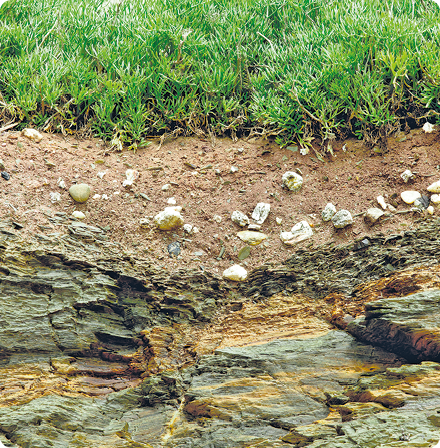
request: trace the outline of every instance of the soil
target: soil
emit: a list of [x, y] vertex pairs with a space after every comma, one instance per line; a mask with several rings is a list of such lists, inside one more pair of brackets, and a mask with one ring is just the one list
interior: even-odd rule
[[[77, 209], [86, 215], [85, 224], [104, 227], [110, 240], [121, 244], [121, 251], [150, 260], [169, 271], [184, 267], [196, 267], [219, 273], [236, 263], [251, 269], [264, 263], [281, 262], [291, 257], [298, 248], [312, 248], [331, 241], [338, 245], [380, 232], [385, 234], [398, 233], [413, 228], [420, 219], [434, 219], [429, 214], [413, 212], [400, 198], [401, 191], [414, 190], [426, 195], [428, 185], [440, 179], [439, 133], [426, 134], [419, 128], [405, 133], [400, 133], [389, 139], [387, 152], [380, 154], [353, 139], [333, 143], [334, 156], [327, 155], [324, 162], [319, 161], [313, 150], [302, 156], [296, 147], [281, 149], [273, 142], [254, 138], [235, 141], [226, 138], [211, 140], [195, 138], [178, 138], [161, 144], [159, 140], [152, 140], [149, 146], [136, 152], [125, 150], [117, 153], [101, 140], [85, 139], [74, 135], [44, 134], [41, 143], [34, 143], [19, 132], [9, 131], [0, 132], [0, 156], [11, 179], [0, 178], [0, 219], [18, 223], [23, 235], [67, 233], [67, 224], [55, 225], [47, 219], [58, 212], [70, 214]], [[260, 229], [269, 237], [259, 245], [251, 246], [250, 254], [244, 261], [238, 258], [239, 251], [246, 245], [236, 235], [242, 229], [231, 221], [231, 213], [237, 209], [251, 217], [253, 209], [260, 202], [270, 203], [271, 213]], [[199, 233], [187, 234], [184, 230], [162, 231], [155, 229], [152, 218], [167, 206], [172, 196], [181, 207], [185, 222], [197, 227]], [[323, 223], [320, 213], [329, 201], [339, 209], [348, 209], [354, 217], [354, 225], [336, 231], [331, 222]], [[279, 235], [304, 219], [314, 228], [314, 236], [293, 247], [282, 244]], [[366, 225], [362, 213], [371, 207], [379, 207], [376, 197], [383, 194], [386, 201], [395, 205], [398, 213], [387, 211], [385, 216], [373, 226]], [[297, 194], [282, 187], [282, 175], [287, 171], [296, 171], [304, 177], [303, 188]], [[67, 190], [74, 183], [87, 183], [93, 192], [86, 203], [74, 203]], [[122, 187], [127, 168], [136, 170], [140, 173], [131, 188]], [[179, 257], [170, 257], [166, 246], [175, 241], [182, 243]], [[406, 185], [400, 177], [407, 168], [415, 175]], [[52, 203], [50, 197], [50, 192], [59, 192], [62, 200]], [[140, 227], [141, 219], [150, 218], [150, 226]], [[59, 188], [59, 178], [65, 181], [66, 188]], [[166, 183], [171, 185], [167, 191], [161, 190]], [[221, 222], [214, 220], [215, 215], [221, 216]], [[239, 170], [231, 173], [231, 167]], [[278, 225], [276, 218], [283, 220]], [[104, 172], [102, 179], [97, 175]]]

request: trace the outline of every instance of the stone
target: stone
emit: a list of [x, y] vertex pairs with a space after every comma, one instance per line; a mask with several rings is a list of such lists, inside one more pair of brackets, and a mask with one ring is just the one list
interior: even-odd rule
[[308, 222], [304, 220], [300, 222], [293, 226], [290, 232], [283, 232], [280, 234], [280, 238], [283, 243], [287, 245], [294, 245], [300, 242], [313, 236], [313, 231]]
[[415, 200], [421, 197], [421, 195], [419, 192], [415, 191], [405, 191], [401, 193], [401, 197], [403, 201], [407, 204], [413, 204]]
[[247, 246], [245, 246], [241, 249], [240, 250], [238, 254], [238, 258], [239, 260], [243, 260], [247, 258], [250, 254], [251, 248], [248, 244]]
[[433, 183], [429, 186], [427, 188], [428, 191], [432, 193], [440, 193], [440, 180]]
[[103, 178], [106, 173], [106, 171], [99, 171], [101, 172], [97, 172], [97, 177], [99, 177], [100, 179], [104, 179]]
[[396, 213], [397, 211], [397, 210], [393, 205], [389, 204], [387, 206], [388, 210], [392, 213]]
[[62, 189], [66, 189], [66, 185], [64, 181], [61, 177], [59, 177], [57, 183], [58, 187]]
[[166, 191], [170, 189], [171, 188], [171, 184], [166, 184], [162, 186], [161, 189], [162, 191]]
[[270, 204], [261, 202], [257, 204], [252, 214], [252, 219], [256, 221], [258, 225], [259, 224], [263, 224], [264, 222], [267, 218], [270, 212]]
[[83, 203], [87, 201], [90, 195], [91, 191], [89, 185], [88, 185], [84, 183], [80, 183], [82, 184], [78, 184], [72, 185], [69, 189], [69, 193], [73, 200], [77, 202]]
[[176, 205], [176, 201], [177, 202], [175, 198], [173, 197], [172, 197], [167, 200], [167, 204], [172, 205]]
[[183, 227], [183, 229], [186, 233], [191, 234], [193, 231], [193, 226], [190, 224], [184, 224]]
[[181, 247], [179, 242], [178, 241], [170, 243], [167, 247], [168, 252], [170, 256], [171, 257], [177, 257], [181, 252]]
[[378, 204], [382, 207], [383, 210], [386, 210], [387, 209], [387, 205], [383, 196], [378, 196], [377, 199]]
[[80, 211], [77, 210], [72, 213], [72, 217], [73, 217], [77, 219], [82, 220], [86, 218], [86, 215]]
[[430, 201], [430, 197], [426, 195], [422, 195], [419, 199], [418, 197], [414, 202], [414, 205], [419, 208], [424, 210], [428, 208]]
[[227, 269], [223, 272], [223, 277], [227, 279], [239, 282], [244, 281], [247, 279], [248, 274], [246, 269], [239, 265], [234, 265]]
[[168, 207], [163, 211], [162, 211], [155, 216], [154, 221], [158, 229], [163, 230], [170, 230], [175, 229], [180, 227], [185, 223], [180, 213], [179, 207]]
[[341, 210], [335, 214], [332, 218], [332, 220], [334, 227], [338, 229], [343, 228], [354, 223], [354, 221], [350, 212], [346, 210]]
[[53, 203], [57, 202], [61, 200], [61, 194], [58, 192], [50, 192], [50, 199], [52, 203]]
[[435, 126], [428, 122], [426, 122], [423, 126], [422, 128], [425, 133], [433, 133], [435, 130]]
[[7, 171], [2, 171], [1, 173], [1, 177], [5, 180], [7, 181], [10, 180], [10, 176], [9, 173], [5, 172]]
[[291, 191], [295, 192], [300, 190], [303, 184], [303, 180], [302, 176], [292, 171], [288, 171], [282, 175], [282, 184]]
[[252, 223], [248, 225], [248, 230], [256, 231], [260, 231], [261, 229], [261, 225]]
[[267, 237], [268, 236], [263, 233], [254, 231], [242, 231], [237, 233], [237, 236], [243, 241], [249, 244], [250, 245], [257, 245], [267, 238]]
[[0, 159], [0, 171], [4, 171], [6, 168], [2, 159]]
[[321, 214], [321, 216], [322, 220], [326, 222], [331, 220], [331, 219], [336, 213], [336, 207], [331, 203], [327, 203]]
[[37, 143], [39, 143], [43, 138], [42, 134], [37, 131], [37, 130], [29, 128], [26, 128], [22, 130], [22, 135]]
[[125, 173], [126, 177], [126, 180], [124, 180], [122, 185], [125, 187], [129, 187], [133, 185], [134, 181], [139, 177], [139, 172], [136, 170], [131, 169], [127, 169]]
[[432, 215], [434, 214], [434, 210], [435, 211], [433, 206], [428, 206], [427, 209], [426, 209], [429, 214]]
[[234, 211], [231, 216], [231, 220], [238, 225], [242, 227], [243, 227], [249, 224], [249, 218], [243, 213], [239, 211]]
[[436, 205], [440, 204], [440, 195], [436, 194], [433, 194], [430, 199], [433, 204]]
[[232, 166], [231, 165], [230, 172], [233, 173], [234, 173], [238, 171], [238, 167]]
[[219, 215], [214, 215], [213, 218], [214, 221], [218, 223], [221, 223], [222, 219], [223, 218]]
[[150, 226], [150, 219], [146, 218], [142, 218], [139, 220], [139, 224], [141, 228], [149, 228]]
[[381, 209], [374, 207], [373, 208], [369, 208], [366, 212], [364, 216], [365, 221], [370, 224], [375, 224], [384, 214], [384, 213]]
[[414, 176], [412, 172], [408, 169], [401, 174], [401, 177], [406, 184], [413, 176]]
[[277, 217], [276, 218], [276, 223], [279, 225], [281, 225], [283, 220], [281, 219], [283, 218]]

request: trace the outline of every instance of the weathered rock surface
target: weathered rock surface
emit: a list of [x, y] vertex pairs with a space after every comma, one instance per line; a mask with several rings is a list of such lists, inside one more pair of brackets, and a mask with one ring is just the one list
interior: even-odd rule
[[91, 192], [90, 188], [87, 184], [81, 183], [83, 184], [78, 184], [72, 185], [69, 189], [69, 193], [72, 198], [73, 199], [77, 202], [78, 202], [82, 203], [87, 201], [89, 197]]

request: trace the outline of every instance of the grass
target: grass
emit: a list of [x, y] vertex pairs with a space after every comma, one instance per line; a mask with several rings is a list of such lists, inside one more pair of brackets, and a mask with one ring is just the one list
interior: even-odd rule
[[122, 0], [119, 4], [101, 0], [8, 0], [0, 9], [0, 122], [19, 121], [21, 126], [31, 126], [50, 131], [73, 132], [81, 128], [112, 142], [116, 148], [127, 145], [135, 149], [153, 135], [186, 134], [254, 134], [275, 137], [280, 146], [295, 142], [306, 148], [317, 137], [330, 153], [333, 138], [351, 135], [372, 140], [392, 130], [426, 121], [440, 122], [440, 8], [430, 0], [345, 0], [147, 0]]

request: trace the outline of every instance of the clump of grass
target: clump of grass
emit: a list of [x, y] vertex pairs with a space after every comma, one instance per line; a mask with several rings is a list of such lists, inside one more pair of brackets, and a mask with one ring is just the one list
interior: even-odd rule
[[390, 130], [421, 120], [439, 121], [440, 75], [440, 10], [433, 2], [406, 0], [387, 2], [376, 0], [347, 1], [297, 0], [152, 0], [148, 2], [141, 0], [8, 0], [0, 9], [0, 121], [20, 120], [24, 125], [53, 131], [72, 132], [82, 128], [112, 142], [117, 149], [126, 144], [135, 149], [151, 136], [171, 133], [228, 134], [252, 133], [275, 137], [281, 146], [295, 141], [306, 147], [316, 137], [329, 152], [333, 138], [349, 135], [372, 139]]

